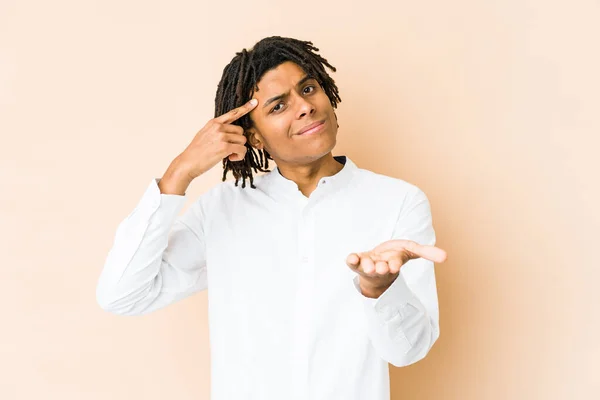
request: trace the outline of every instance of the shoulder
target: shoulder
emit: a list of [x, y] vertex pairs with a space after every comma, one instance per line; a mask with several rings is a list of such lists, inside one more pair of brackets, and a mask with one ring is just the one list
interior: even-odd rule
[[234, 204], [248, 196], [256, 195], [263, 190], [264, 185], [266, 184], [265, 179], [266, 175], [265, 174], [252, 177], [255, 188], [250, 187], [250, 181], [247, 177], [245, 187], [242, 187], [242, 179], [239, 179], [236, 186], [234, 177], [213, 186], [200, 195], [196, 200], [205, 210], [212, 210], [219, 208], [228, 207], [229, 205]]
[[427, 198], [423, 190], [413, 183], [404, 179], [378, 173], [367, 169], [357, 168], [354, 181], [357, 188], [362, 189], [366, 189], [381, 196], [391, 197], [404, 202], [418, 201], [423, 198]]

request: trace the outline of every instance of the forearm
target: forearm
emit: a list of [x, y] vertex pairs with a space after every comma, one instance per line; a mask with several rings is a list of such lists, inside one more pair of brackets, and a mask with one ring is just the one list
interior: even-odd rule
[[[407, 366], [420, 360], [426, 355], [437, 339], [439, 335], [437, 304], [437, 299], [434, 293], [430, 293], [431, 298], [424, 296], [425, 303], [408, 287], [404, 278], [400, 275], [383, 293], [379, 293], [380, 288], [362, 295], [367, 324], [367, 330], [372, 344], [381, 358], [395, 366]], [[357, 289], [362, 292], [357, 275], [354, 282]], [[425, 304], [435, 308], [429, 309]]]
[[156, 285], [163, 282], [156, 280], [162, 265], [162, 255], [168, 244], [168, 234], [185, 200], [176, 196], [161, 196], [154, 181], [147, 189], [144, 195], [135, 208], [119, 225], [97, 284], [96, 294], [98, 302], [104, 310], [119, 313], [130, 313], [140, 311], [133, 308], [135, 304], [138, 309], [144, 306], [143, 302], [158, 296], [157, 292], [161, 287]]

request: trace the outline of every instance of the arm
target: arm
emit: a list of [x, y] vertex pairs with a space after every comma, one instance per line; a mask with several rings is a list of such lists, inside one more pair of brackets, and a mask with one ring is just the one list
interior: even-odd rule
[[[422, 258], [408, 260], [401, 268], [397, 278], [393, 282], [380, 296], [372, 299], [361, 292], [358, 275], [354, 277], [354, 285], [362, 298], [367, 320], [369, 336], [374, 347], [382, 359], [398, 367], [410, 365], [424, 358], [439, 336], [439, 310], [433, 261]], [[398, 219], [392, 239], [405, 239], [414, 241], [420, 244], [434, 245], [436, 240], [433, 227], [429, 201], [422, 191], [418, 190]]]
[[133, 212], [122, 221], [117, 229], [113, 245], [109, 252], [97, 284], [96, 293], [97, 301], [102, 309], [119, 315], [140, 315], [149, 313], [207, 288], [206, 265], [206, 255], [203, 226], [205, 221], [201, 201], [195, 202], [183, 216], [177, 217], [185, 202], [185, 194], [163, 194], [159, 188], [160, 179], [153, 179]]
[[184, 204], [186, 190], [191, 181], [227, 158], [231, 161], [243, 160], [246, 150], [242, 127], [230, 124], [251, 111], [259, 103], [256, 98], [247, 103], [209, 121], [196, 134], [185, 150], [174, 159], [161, 179], [153, 179], [136, 208], [118, 227], [113, 245], [109, 253], [97, 285], [96, 293], [97, 301], [104, 310], [123, 315], [137, 315], [149, 313], [207, 288], [207, 267], [205, 234], [204, 229], [206, 221], [202, 204], [204, 195], [180, 218], [176, 217]]

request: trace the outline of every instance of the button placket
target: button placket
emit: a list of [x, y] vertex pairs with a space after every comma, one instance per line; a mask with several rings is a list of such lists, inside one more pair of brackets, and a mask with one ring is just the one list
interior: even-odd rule
[[301, 210], [299, 214], [298, 223], [298, 229], [297, 234], [298, 240], [298, 244], [297, 248], [300, 264], [304, 264], [308, 262], [308, 256], [306, 250], [306, 215], [304, 211], [305, 210]]
[[313, 315], [314, 269], [313, 249], [314, 245], [314, 227], [313, 214], [309, 208], [304, 208], [299, 211], [297, 233], [298, 268], [296, 274], [296, 300], [294, 308], [294, 339], [293, 343], [294, 375], [294, 389], [300, 399], [308, 398], [308, 393], [310, 368], [308, 354], [310, 354], [310, 340], [313, 327]]
[[300, 213], [298, 224], [298, 255], [300, 263], [305, 265], [314, 260], [314, 225], [315, 223], [313, 210], [305, 208]]

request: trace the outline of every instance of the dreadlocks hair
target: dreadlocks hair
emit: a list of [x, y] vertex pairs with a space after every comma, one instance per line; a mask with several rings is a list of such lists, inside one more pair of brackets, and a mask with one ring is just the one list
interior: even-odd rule
[[[223, 69], [223, 74], [217, 88], [215, 103], [215, 118], [249, 101], [254, 91], [258, 91], [257, 83], [266, 72], [287, 61], [292, 61], [301, 67], [305, 73], [315, 78], [327, 95], [333, 108], [337, 108], [337, 104], [341, 101], [335, 81], [326, 73], [324, 66], [335, 72], [336, 68], [329, 64], [327, 60], [316, 53], [319, 49], [313, 46], [312, 42], [277, 36], [272, 36], [263, 39], [256, 43], [249, 51], [245, 49], [237, 53], [230, 63]], [[249, 178], [251, 188], [256, 189], [253, 183], [254, 179], [252, 171], [270, 172], [268, 168], [268, 159], [274, 160], [266, 149], [254, 149], [247, 139], [246, 145], [247, 151], [244, 160], [232, 162], [227, 156], [223, 160], [223, 172], [222, 181], [226, 180], [227, 173], [231, 170], [235, 179], [235, 186], [238, 186], [238, 181], [242, 177], [242, 188], [246, 188], [246, 179]], [[253, 125], [248, 113], [232, 123], [242, 127], [248, 140], [247, 130]]]

